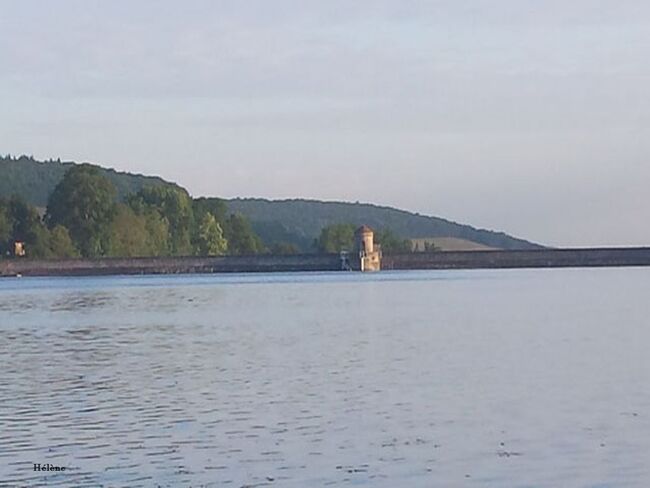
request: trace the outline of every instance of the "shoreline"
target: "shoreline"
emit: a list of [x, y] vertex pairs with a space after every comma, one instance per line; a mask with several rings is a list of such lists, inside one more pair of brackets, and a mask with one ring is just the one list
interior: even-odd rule
[[[289, 255], [220, 256], [216, 257], [164, 257], [34, 260], [22, 258], [0, 259], [0, 277], [31, 276], [90, 276], [113, 275], [225, 273], [343, 271], [340, 254], [300, 254]], [[569, 249], [518, 250], [462, 251], [444, 251], [429, 253], [390, 254], [382, 257], [381, 266], [383, 270], [490, 269], [584, 267], [605, 267], [650, 266], [650, 247], [630, 248], [591, 248]]]

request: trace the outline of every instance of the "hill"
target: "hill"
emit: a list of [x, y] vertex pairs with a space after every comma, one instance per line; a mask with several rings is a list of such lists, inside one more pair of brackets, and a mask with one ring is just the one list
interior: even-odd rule
[[323, 227], [331, 224], [346, 222], [357, 225], [366, 224], [375, 229], [388, 228], [401, 237], [413, 239], [422, 238], [449, 237], [462, 239], [493, 248], [506, 249], [536, 249], [544, 247], [525, 240], [512, 237], [502, 232], [479, 229], [440, 218], [422, 215], [389, 207], [363, 203], [329, 202], [299, 199], [283, 200], [271, 200], [251, 198], [226, 200], [230, 210], [244, 214], [251, 220], [253, 227], [266, 242], [289, 241], [306, 250], [318, 235]]
[[[278, 243], [292, 243], [304, 252], [312, 251], [313, 242], [323, 227], [336, 223], [366, 224], [378, 230], [388, 228], [402, 238], [417, 239], [442, 237], [462, 239], [493, 248], [506, 249], [536, 249], [542, 246], [498, 232], [476, 228], [436, 217], [417, 214], [395, 208], [364, 203], [332, 202], [298, 199], [272, 201], [258, 198], [239, 198], [226, 201], [230, 211], [243, 214], [251, 220], [254, 229], [268, 246]], [[28, 156], [15, 157], [0, 157], [0, 197], [8, 197], [16, 193], [29, 203], [38, 207], [46, 206], [49, 195], [62, 178], [65, 172], [75, 162], [47, 161], [38, 161]], [[117, 171], [97, 166], [101, 172], [115, 184], [120, 199], [149, 185], [177, 185], [161, 178]]]
[[[38, 161], [28, 156], [22, 156], [15, 158], [8, 157], [0, 157], [0, 197], [9, 197], [14, 194], [20, 195], [27, 202], [37, 207], [45, 207], [50, 194], [62, 178], [68, 168], [77, 163], [72, 162], [50, 161]], [[116, 187], [120, 200], [130, 193], [135, 193], [145, 186], [170, 185], [175, 185], [162, 179], [162, 178], [122, 172], [97, 166], [102, 174], [110, 179]]]
[[434, 238], [419, 238], [411, 239], [411, 242], [415, 250], [424, 250], [427, 244], [434, 245], [437, 250], [446, 251], [477, 251], [498, 250], [495, 248], [464, 239], [452, 237], [436, 237]]

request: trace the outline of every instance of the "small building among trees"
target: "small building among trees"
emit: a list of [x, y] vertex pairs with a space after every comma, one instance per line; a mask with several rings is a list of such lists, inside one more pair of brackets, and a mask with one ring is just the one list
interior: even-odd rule
[[14, 244], [14, 256], [17, 257], [23, 257], [26, 255], [26, 251], [25, 247], [24, 242], [20, 241], [15, 241]]

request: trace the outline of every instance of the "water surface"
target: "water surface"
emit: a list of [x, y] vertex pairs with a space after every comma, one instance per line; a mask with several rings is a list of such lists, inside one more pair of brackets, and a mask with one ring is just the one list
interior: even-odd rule
[[[458, 271], [359, 274], [350, 273], [201, 276], [0, 279], [0, 486], [155, 486], [186, 487], [210, 486], [549, 487], [650, 487], [650, 302], [650, 269]], [[45, 476], [32, 470], [33, 463], [63, 465], [69, 471]]]

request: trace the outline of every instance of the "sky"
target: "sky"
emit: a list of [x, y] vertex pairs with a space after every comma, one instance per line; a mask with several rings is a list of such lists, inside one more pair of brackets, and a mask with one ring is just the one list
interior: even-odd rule
[[0, 0], [0, 154], [27, 154], [43, 158], [94, 162], [121, 170], [161, 176], [185, 186], [194, 196], [301, 198], [370, 202], [442, 217], [556, 246], [650, 245], [650, 3], [645, 0], [294, 0], [74, 1]]

